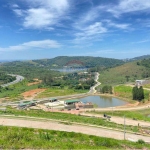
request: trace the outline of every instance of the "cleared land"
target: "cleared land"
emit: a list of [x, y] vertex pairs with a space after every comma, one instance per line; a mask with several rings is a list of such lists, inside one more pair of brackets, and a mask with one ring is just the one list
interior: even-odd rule
[[22, 96], [25, 98], [23, 99], [34, 99], [35, 97], [36, 96], [40, 93], [45, 91], [47, 89], [32, 89], [34, 90], [27, 91], [23, 93], [22, 92]]
[[81, 90], [67, 89], [69, 88], [65, 89], [52, 88], [48, 88], [50, 89], [47, 89], [43, 92], [37, 95], [36, 98], [40, 98], [51, 97], [60, 96], [64, 96], [74, 94], [86, 93], [88, 90]]

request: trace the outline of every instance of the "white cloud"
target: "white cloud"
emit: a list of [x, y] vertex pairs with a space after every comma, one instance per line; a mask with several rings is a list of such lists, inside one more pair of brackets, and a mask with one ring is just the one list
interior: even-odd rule
[[14, 46], [10, 46], [6, 48], [4, 48], [0, 47], [0, 51], [18, 51], [25, 50], [40, 49], [45, 49], [60, 48], [61, 46], [61, 44], [56, 41], [52, 40], [51, 40], [47, 39], [49, 40], [36, 41], [32, 41], [21, 44]]
[[140, 40], [142, 41], [132, 42], [132, 44], [138, 44], [150, 42], [150, 40]]
[[118, 5], [112, 7], [112, 6], [107, 7], [106, 5], [105, 9], [109, 12], [110, 12], [116, 16], [117, 17], [124, 13], [128, 13], [138, 11], [149, 11], [150, 7], [150, 1], [148, 0], [141, 0], [143, 1], [139, 0], [119, 0], [119, 1]]
[[97, 18], [99, 17], [99, 7], [93, 7], [93, 8], [89, 10], [89, 11], [82, 15], [82, 16], [78, 22], [80, 23], [78, 24], [83, 24], [93, 21]]
[[26, 3], [30, 6], [29, 8], [24, 10], [20, 8], [21, 9], [14, 9], [14, 12], [18, 15], [23, 17], [23, 26], [27, 28], [31, 28], [38, 29], [48, 28], [55, 24], [59, 23], [60, 21], [61, 20], [65, 18], [66, 17], [64, 17], [69, 8], [69, 5], [68, 0], [56, 0], [58, 1], [50, 0], [27, 0]]
[[108, 30], [104, 27], [103, 27], [101, 22], [95, 22], [95, 23], [79, 30], [81, 31], [75, 34], [76, 37], [74, 41], [76, 43], [80, 42], [79, 43], [83, 40], [89, 40], [97, 37], [101, 35], [102, 34], [106, 33], [107, 31]]
[[18, 8], [20, 7], [16, 4], [14, 4], [10, 7], [14, 8]]
[[37, 9], [29, 9], [27, 12], [27, 16], [25, 18], [23, 26], [29, 28], [27, 27], [35, 28], [48, 27], [46, 26], [52, 25], [56, 23], [55, 18], [55, 16], [53, 14], [49, 13], [49, 11], [45, 9], [41, 8]]
[[110, 20], [104, 20], [102, 21], [106, 23], [106, 26], [110, 27], [114, 27], [120, 29], [128, 29], [130, 25], [131, 24], [121, 24], [123, 23], [119, 24], [121, 23], [116, 23]]
[[24, 12], [20, 9], [13, 9], [13, 10], [17, 16], [21, 16], [19, 17], [23, 16]]

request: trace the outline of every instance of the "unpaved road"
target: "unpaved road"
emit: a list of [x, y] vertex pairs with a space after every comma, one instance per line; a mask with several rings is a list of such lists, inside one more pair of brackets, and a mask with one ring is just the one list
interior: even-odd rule
[[[142, 126], [146, 126], [150, 127], [150, 122], [141, 121], [139, 120], [135, 120], [127, 118], [125, 118], [125, 124], [128, 125], [139, 126], [137, 125]], [[117, 123], [118, 124], [124, 124], [124, 117], [111, 116], [110, 121], [113, 122]], [[98, 114], [84, 113], [79, 113], [84, 116], [94, 117], [98, 117], [103, 118], [103, 114]]]
[[[38, 121], [28, 120], [21, 118], [23, 119], [12, 119], [1, 117], [0, 120], [0, 125], [10, 126], [27, 127], [34, 128], [45, 129], [54, 130], [70, 132], [82, 133], [85, 134], [98, 136], [102, 137], [115, 138], [113, 139], [123, 140], [124, 138], [124, 133], [120, 131], [116, 131], [102, 128], [94, 127], [85, 126], [81, 125], [70, 125], [60, 124], [59, 122], [47, 121]], [[139, 135], [128, 133], [126, 133], [126, 136], [125, 136], [127, 140], [136, 141], [138, 141], [140, 139], [144, 140], [144, 141], [149, 143], [150, 141], [150, 137]]]
[[99, 77], [99, 73], [97, 71], [95, 74], [95, 80], [96, 84], [89, 89], [91, 90], [87, 93], [91, 94], [89, 93], [93, 94], [96, 93], [96, 89], [94, 89], [102, 83], [98, 82]]

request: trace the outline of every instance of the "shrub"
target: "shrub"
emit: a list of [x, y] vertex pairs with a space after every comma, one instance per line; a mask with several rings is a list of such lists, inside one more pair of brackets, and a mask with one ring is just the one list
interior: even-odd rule
[[145, 144], [145, 141], [141, 139], [140, 139], [136, 142], [139, 144]]

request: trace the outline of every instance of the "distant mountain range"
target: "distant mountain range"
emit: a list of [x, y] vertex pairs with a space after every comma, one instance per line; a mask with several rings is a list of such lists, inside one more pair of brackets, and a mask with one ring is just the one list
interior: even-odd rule
[[131, 61], [139, 60], [148, 59], [150, 58], [150, 55], [145, 55], [137, 57], [136, 57], [128, 59], [129, 58], [122, 60], [126, 62]]
[[40, 67], [57, 68], [61, 68], [67, 66], [73, 66], [91, 68], [96, 66], [105, 67], [113, 67], [124, 64], [125, 62], [129, 62], [137, 60], [141, 60], [150, 58], [150, 55], [146, 55], [142, 56], [129, 59], [119, 60], [121, 59], [106, 58], [100, 57], [82, 56], [60, 56], [53, 58], [49, 59], [45, 59], [29, 60], [28, 61], [20, 60], [15, 61], [11, 60], [0, 60], [0, 62], [7, 66], [14, 66], [18, 65], [25, 66], [35, 66]]
[[133, 60], [139, 60], [146, 59], [150, 58], [150, 55], [142, 55], [144, 56], [141, 56], [137, 57], [131, 59]]

